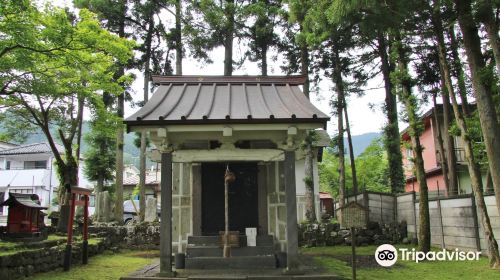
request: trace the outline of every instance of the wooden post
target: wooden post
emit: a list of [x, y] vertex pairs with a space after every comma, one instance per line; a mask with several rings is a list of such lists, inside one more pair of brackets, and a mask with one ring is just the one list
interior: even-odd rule
[[194, 164], [193, 162], [192, 167], [192, 203], [193, 211], [192, 209], [193, 229], [193, 236], [199, 236], [203, 234], [201, 229], [202, 225], [201, 219], [202, 215], [202, 207], [201, 203], [202, 197], [201, 198], [202, 188], [201, 182], [202, 178], [202, 168], [201, 164]]
[[173, 276], [172, 269], [172, 152], [161, 152], [161, 211], [160, 250], [160, 276]]
[[84, 194], [84, 217], [83, 232], [82, 253], [82, 264], [87, 264], [88, 262], [88, 213], [89, 196]]
[[229, 205], [228, 196], [229, 198], [228, 189], [228, 183], [226, 180], [225, 185], [225, 229], [224, 238], [223, 253], [223, 257], [226, 258], [230, 257], [231, 252], [230, 254], [229, 237]]
[[351, 238], [352, 256], [352, 280], [356, 280], [356, 249], [355, 251], [356, 241], [355, 231], [354, 227], [352, 227], [350, 228], [351, 232]]
[[263, 163], [258, 165], [258, 192], [257, 190], [258, 198], [258, 235], [268, 235], [268, 216], [267, 193], [267, 164]]
[[298, 258], [298, 234], [297, 211], [296, 192], [295, 169], [295, 151], [285, 151], [284, 172], [286, 204], [286, 216], [287, 222], [286, 226], [287, 248], [287, 272], [293, 272], [298, 270], [299, 263]]
[[71, 196], [70, 209], [70, 214], [68, 218], [67, 233], [67, 243], [65, 251], [63, 267], [64, 271], [68, 271], [70, 269], [71, 263], [72, 247], [73, 225], [74, 216], [75, 212], [76, 195], [74, 192]]

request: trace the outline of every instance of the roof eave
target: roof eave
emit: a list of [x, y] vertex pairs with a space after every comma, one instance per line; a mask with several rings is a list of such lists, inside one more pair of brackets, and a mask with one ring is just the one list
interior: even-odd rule
[[227, 83], [236, 84], [240, 83], [251, 84], [279, 84], [302, 85], [305, 83], [307, 77], [304, 75], [276, 76], [210, 76], [192, 75], [172, 76], [152, 75], [151, 78], [152, 82], [157, 85], [162, 84], [214, 84]]
[[172, 125], [199, 125], [218, 124], [222, 125], [233, 124], [291, 124], [298, 123], [302, 124], [307, 123], [320, 124], [325, 127], [330, 118], [318, 118], [310, 119], [297, 118], [295, 119], [235, 119], [213, 120], [208, 119], [206, 120], [125, 120], [124, 122], [127, 127], [127, 132], [130, 132], [131, 127], [157, 126]]

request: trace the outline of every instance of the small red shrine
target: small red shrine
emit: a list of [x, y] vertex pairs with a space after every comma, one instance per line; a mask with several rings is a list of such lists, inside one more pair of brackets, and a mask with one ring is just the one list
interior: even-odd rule
[[5, 206], [9, 207], [7, 223], [7, 234], [11, 237], [17, 237], [36, 236], [40, 234], [44, 225], [43, 221], [46, 214], [41, 211], [48, 208], [41, 206], [38, 196], [35, 194], [29, 194], [9, 193], [9, 197], [7, 200], [0, 204], [0, 207]]

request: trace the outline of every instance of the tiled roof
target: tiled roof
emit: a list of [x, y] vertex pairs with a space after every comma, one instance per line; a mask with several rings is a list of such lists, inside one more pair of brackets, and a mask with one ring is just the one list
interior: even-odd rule
[[[30, 144], [22, 145], [15, 147], [3, 150], [0, 150], [0, 155], [12, 155], [31, 154], [52, 153], [52, 151], [48, 143], [33, 143], [35, 144]], [[56, 144], [56, 148], [57, 148], [59, 152], [63, 153], [64, 152], [64, 148], [60, 145]]]
[[30, 208], [47, 209], [47, 207], [44, 207], [39, 204], [39, 199], [37, 195], [33, 194], [32, 194], [31, 194], [9, 193], [9, 198], [1, 204], [0, 205], [1, 206], [6, 206], [16, 202], [20, 204]]
[[320, 199], [333, 199], [333, 198], [329, 193], [325, 192], [319, 192]]
[[[123, 185], [130, 185], [135, 186], [139, 184], [139, 175], [134, 175], [123, 179]], [[154, 174], [147, 175], [146, 178], [146, 185], [148, 185], [159, 184], [160, 174], [159, 172], [158, 175]]]
[[305, 82], [305, 77], [301, 76], [262, 77], [256, 76], [153, 76], [153, 82], [159, 86], [148, 103], [137, 112], [124, 121], [129, 126], [168, 124], [203, 124], [250, 123], [320, 123], [325, 124], [330, 118], [310, 103], [299, 87]]

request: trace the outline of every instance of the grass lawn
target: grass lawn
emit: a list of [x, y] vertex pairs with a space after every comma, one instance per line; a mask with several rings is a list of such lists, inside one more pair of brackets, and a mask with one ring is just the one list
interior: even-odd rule
[[[0, 256], [16, 254], [17, 253], [25, 251], [29, 251], [40, 250], [40, 247], [32, 248], [21, 242], [11, 242], [0, 240]], [[46, 240], [41, 241], [41, 243], [48, 241], [59, 241], [61, 245], [67, 240], [67, 236], [60, 235], [50, 234]], [[89, 244], [97, 244], [100, 240], [100, 238], [90, 238], [88, 241]], [[81, 243], [81, 237], [75, 237], [73, 242]]]
[[114, 253], [107, 251], [105, 253], [89, 258], [89, 261], [88, 265], [74, 265], [69, 272], [63, 272], [61, 268], [51, 272], [35, 274], [33, 277], [24, 278], [28, 280], [73, 280], [106, 279], [111, 279], [116, 280], [152, 262], [152, 258], [157, 257], [159, 252], [155, 251], [130, 251], [126, 250], [118, 253]]
[[[433, 280], [452, 279], [500, 279], [500, 270], [489, 269], [487, 257], [481, 257], [479, 261], [429, 261], [416, 263], [412, 261], [403, 261], [399, 260], [392, 268], [384, 268], [375, 264], [366, 269], [358, 266], [357, 273], [357, 279], [402, 279], [406, 280], [415, 279], [429, 279]], [[330, 272], [351, 279], [351, 265], [345, 261], [351, 257], [351, 246], [335, 246], [329, 247], [305, 248], [301, 249], [302, 254], [313, 256], [315, 261], [320, 265], [324, 267]], [[356, 247], [357, 256], [364, 256], [365, 261], [372, 257], [374, 262], [374, 253], [377, 246]], [[406, 247], [406, 245], [395, 246], [399, 248]]]

